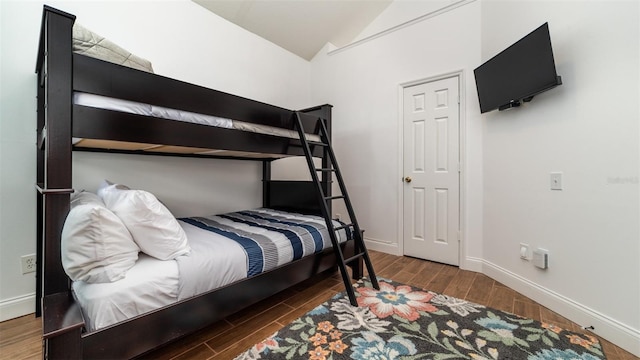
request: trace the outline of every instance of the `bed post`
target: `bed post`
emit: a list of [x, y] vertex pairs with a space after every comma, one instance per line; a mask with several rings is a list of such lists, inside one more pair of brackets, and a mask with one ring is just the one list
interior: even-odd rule
[[[333, 107], [330, 105], [322, 105], [319, 110], [319, 114], [321, 118], [325, 120], [325, 124], [327, 131], [329, 139], [332, 139], [331, 108]], [[328, 196], [332, 196], [332, 173], [324, 172], [323, 171], [321, 181], [323, 188], [323, 192]], [[322, 159], [322, 167], [327, 168], [331, 167], [329, 157], [325, 154]], [[332, 205], [330, 201], [328, 204], [328, 209], [331, 215], [333, 214]]]
[[72, 95], [73, 66], [72, 61], [72, 28], [76, 17], [44, 5], [36, 69], [38, 90], [37, 143], [37, 202], [38, 210], [37, 233], [38, 298], [43, 316], [43, 356], [50, 359], [73, 358], [80, 358], [82, 354], [81, 340], [80, 335], [83, 323], [81, 315], [71, 296], [69, 289], [69, 280], [63, 268], [61, 258], [61, 234], [65, 219], [69, 211], [69, 202], [72, 185], [71, 157]]
[[263, 194], [263, 198], [262, 207], [269, 207], [271, 203], [270, 181], [271, 179], [271, 165], [272, 159], [262, 160], [263, 170], [262, 182], [263, 186], [262, 192]]
[[69, 207], [69, 195], [71, 187], [71, 122], [72, 100], [72, 65], [71, 32], [75, 17], [45, 6], [43, 16], [37, 71], [39, 90], [38, 140], [39, 165], [43, 165], [38, 171], [38, 190], [42, 198], [43, 212], [43, 267], [44, 271], [42, 288], [43, 296], [68, 291], [68, 279], [62, 267], [60, 252], [60, 235]]
[[[301, 110], [299, 111], [304, 113], [317, 116], [322, 119], [324, 119], [329, 139], [333, 138], [332, 137], [332, 105], [327, 104]], [[321, 181], [323, 193], [327, 196], [331, 196], [332, 192], [332, 174], [323, 171]], [[322, 161], [322, 168], [329, 168], [330, 166], [329, 161], [330, 163], [329, 157], [324, 154]], [[331, 215], [332, 213], [332, 207], [330, 202], [326, 205], [328, 205], [328, 209]]]

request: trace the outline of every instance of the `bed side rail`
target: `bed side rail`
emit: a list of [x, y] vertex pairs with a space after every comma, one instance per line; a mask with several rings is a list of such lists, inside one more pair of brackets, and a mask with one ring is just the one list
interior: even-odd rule
[[231, 119], [289, 129], [294, 129], [290, 118], [293, 111], [211, 89], [154, 74], [107, 62], [78, 54], [73, 54], [74, 70], [74, 91], [84, 92], [160, 106], [216, 116]]
[[[112, 326], [83, 335], [83, 357], [89, 359], [121, 359], [134, 357], [168, 342], [192, 333], [296, 284], [324, 271], [335, 268], [336, 263], [332, 248], [320, 253], [300, 259], [294, 262], [248, 279], [243, 280], [192, 298], [181, 301], [159, 310], [150, 312]], [[353, 254], [353, 240], [343, 244], [345, 253]], [[149, 329], [141, 332], [140, 329]]]
[[44, 344], [43, 353], [43, 358], [48, 359], [82, 359], [82, 349], [81, 334], [85, 325], [83, 317], [79, 306], [72, 297], [70, 293], [57, 293], [57, 294], [46, 296], [43, 300], [43, 310], [45, 314], [43, 324], [43, 340]]
[[198, 124], [186, 124], [182, 122], [88, 107], [77, 105], [73, 105], [74, 118], [73, 129], [73, 135], [78, 138], [99, 139], [154, 144], [182, 146], [190, 147], [253, 152], [269, 154], [286, 154], [289, 139], [270, 135], [247, 132]]

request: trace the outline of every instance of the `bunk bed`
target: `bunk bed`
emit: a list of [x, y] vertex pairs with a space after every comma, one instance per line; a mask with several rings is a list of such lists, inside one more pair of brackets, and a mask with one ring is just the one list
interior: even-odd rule
[[[328, 218], [330, 208], [317, 194], [330, 198], [332, 175], [336, 175], [329, 153], [321, 146], [309, 145], [301, 128], [314, 128], [316, 136], [331, 137], [331, 105], [325, 105], [298, 111], [289, 110], [85, 56], [72, 51], [71, 33], [76, 16], [44, 6], [36, 70], [38, 95], [37, 108], [37, 248], [38, 254], [36, 315], [43, 317], [44, 357], [52, 359], [107, 358], [130, 358], [140, 355], [205, 327], [276, 293], [320, 273], [341, 268], [346, 283], [345, 261], [333, 253], [340, 252], [349, 258], [354, 278], [362, 277], [362, 259], [369, 263], [368, 255], [363, 256], [362, 233], [357, 225], [351, 225], [360, 242], [348, 240], [341, 244], [268, 271], [93, 331], [88, 331], [85, 319], [61, 260], [61, 234], [70, 206], [72, 183], [72, 151], [94, 151], [118, 153], [241, 159], [263, 162], [263, 207]], [[90, 94], [225, 119], [238, 120], [251, 129], [255, 125], [263, 130], [239, 131], [232, 126], [220, 127], [157, 117], [153, 114], [142, 114], [77, 104], [74, 99], [78, 93]], [[312, 171], [312, 181], [280, 181], [271, 179], [271, 162], [278, 158], [304, 155], [311, 166], [311, 157], [321, 158], [324, 170], [320, 177]], [[277, 135], [272, 134], [273, 129], [285, 131]]]

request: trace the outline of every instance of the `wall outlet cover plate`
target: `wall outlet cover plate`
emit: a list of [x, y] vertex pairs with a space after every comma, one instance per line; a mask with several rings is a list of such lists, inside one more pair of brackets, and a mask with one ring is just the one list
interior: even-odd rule
[[537, 267], [541, 269], [547, 269], [548, 267], [548, 251], [540, 248], [533, 251], [533, 264]]
[[550, 174], [550, 189], [553, 190], [563, 190], [562, 179], [562, 172], [553, 172], [551, 173]]

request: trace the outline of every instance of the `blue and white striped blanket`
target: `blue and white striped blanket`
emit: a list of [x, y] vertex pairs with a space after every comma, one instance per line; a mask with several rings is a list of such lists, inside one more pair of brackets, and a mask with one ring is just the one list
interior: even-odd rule
[[[331, 247], [331, 242], [324, 218], [316, 216], [302, 215], [262, 208], [264, 209], [250, 210], [205, 217], [182, 218], [179, 220], [197, 227], [226, 237], [235, 241], [243, 248], [247, 256], [247, 277], [253, 276], [272, 269], [284, 264], [321, 251], [326, 248]], [[339, 243], [351, 238], [351, 230], [344, 229], [337, 232]], [[338, 221], [334, 221], [334, 226], [338, 227], [344, 224]]]

